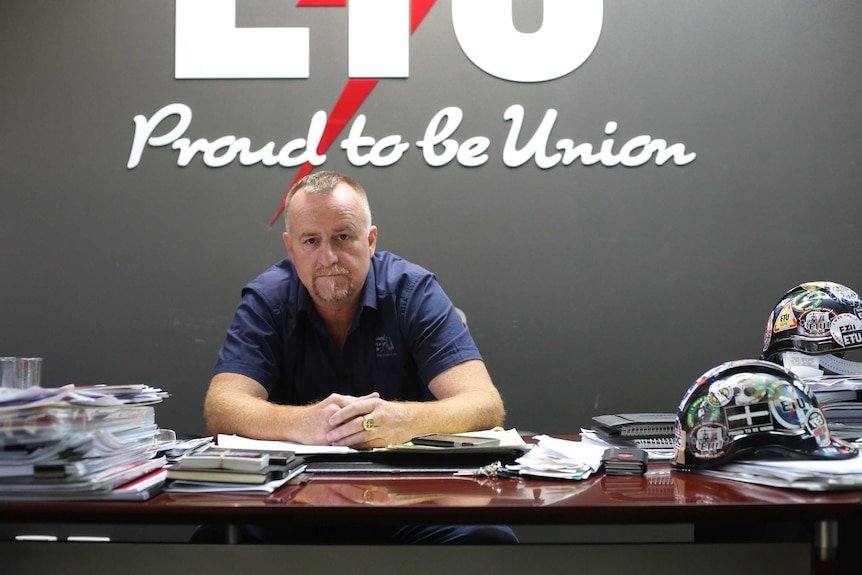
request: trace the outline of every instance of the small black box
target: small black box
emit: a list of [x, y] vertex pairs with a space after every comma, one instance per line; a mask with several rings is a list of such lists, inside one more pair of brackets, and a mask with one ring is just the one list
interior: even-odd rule
[[608, 448], [604, 453], [602, 459], [604, 470], [607, 475], [642, 475], [646, 472], [648, 461], [648, 454], [644, 449]]

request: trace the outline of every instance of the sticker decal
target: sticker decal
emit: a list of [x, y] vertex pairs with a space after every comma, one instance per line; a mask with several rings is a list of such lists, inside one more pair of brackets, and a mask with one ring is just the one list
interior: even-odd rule
[[819, 409], [815, 410], [812, 410], [807, 419], [805, 429], [814, 436], [818, 445], [823, 446], [828, 446], [832, 443], [830, 434], [827, 427], [826, 420], [821, 411]]
[[771, 342], [774, 315], [774, 311], [770, 313], [766, 326], [764, 336], [763, 347], [762, 351], [765, 351], [769, 346]]
[[805, 335], [818, 338], [825, 337], [830, 334], [830, 325], [835, 312], [826, 308], [816, 308], [804, 312], [800, 317], [799, 321], [798, 332], [801, 335]]
[[775, 334], [786, 330], [797, 328], [798, 323], [797, 319], [794, 313], [790, 302], [788, 302], [781, 311], [775, 321], [773, 330]]
[[732, 436], [763, 431], [768, 431], [774, 429], [773, 418], [767, 403], [759, 403], [725, 407], [724, 411], [730, 436]]
[[826, 287], [833, 284], [833, 282], [825, 281], [815, 281], [801, 284], [798, 288], [803, 289], [807, 291], [816, 291]]
[[683, 408], [687, 403], [689, 398], [699, 387], [703, 385], [707, 382], [706, 378], [702, 377], [694, 382], [689, 388], [684, 395], [678, 407], [677, 414], [678, 418], [682, 419], [685, 414], [683, 412]]
[[711, 423], [697, 426], [693, 428], [687, 439], [688, 449], [699, 457], [706, 459], [713, 459], [721, 457], [727, 452], [732, 444], [732, 439], [727, 432], [727, 429], [719, 424]]
[[737, 385], [738, 391], [736, 398], [736, 405], [745, 405], [760, 402], [766, 398], [772, 382], [772, 378], [759, 374], [740, 374], [732, 379], [740, 381]]
[[710, 391], [706, 397], [711, 405], [717, 408], [725, 406], [733, 400], [738, 390], [735, 384], [731, 381], [726, 381], [724, 382], [720, 382], [716, 385], [711, 387]]
[[807, 291], [797, 295], [792, 299], [790, 303], [795, 310], [803, 311], [814, 308], [819, 306], [823, 298], [823, 293], [819, 291]]
[[810, 412], [814, 409], [807, 397], [799, 390], [795, 387], [787, 385], [780, 385], [782, 389], [778, 391], [778, 396], [769, 402], [770, 409], [774, 417], [775, 422], [787, 429], [804, 429]]
[[712, 422], [718, 419], [719, 412], [716, 406], [712, 405], [712, 400], [706, 396], [695, 398], [686, 414], [686, 421], [689, 428], [694, 427], [697, 422]]
[[828, 284], [825, 290], [834, 299], [842, 303], [850, 305], [862, 305], [862, 300], [860, 300], [859, 295], [853, 290], [843, 285], [837, 284]]
[[848, 313], [844, 313], [835, 317], [830, 324], [830, 333], [833, 339], [837, 344], [845, 347], [862, 345], [862, 319], [853, 314]]

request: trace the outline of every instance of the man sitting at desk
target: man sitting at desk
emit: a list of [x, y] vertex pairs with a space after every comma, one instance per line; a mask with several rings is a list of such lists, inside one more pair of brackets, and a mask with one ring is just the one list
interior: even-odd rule
[[[369, 448], [404, 442], [421, 433], [474, 431], [502, 425], [505, 413], [502, 400], [491, 380], [472, 337], [432, 273], [387, 252], [375, 253], [377, 233], [364, 189], [350, 177], [325, 170], [304, 177], [290, 189], [285, 201], [285, 244], [288, 256], [247, 285], [221, 350], [204, 406], [208, 432], [312, 444]], [[504, 526], [409, 526], [365, 535], [386, 542], [516, 542], [514, 534]], [[282, 533], [255, 531], [255, 535], [267, 541], [296, 542], [300, 535], [316, 537], [304, 529]], [[357, 530], [325, 529], [326, 541], [356, 542]]]

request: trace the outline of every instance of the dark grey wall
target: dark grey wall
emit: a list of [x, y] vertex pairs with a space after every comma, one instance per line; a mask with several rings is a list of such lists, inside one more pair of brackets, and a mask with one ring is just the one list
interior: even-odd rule
[[[545, 83], [504, 82], [480, 70], [461, 51], [452, 28], [451, 1], [439, 0], [411, 38], [409, 79], [381, 80], [359, 111], [367, 117], [366, 134], [379, 138], [397, 133], [413, 146], [392, 167], [352, 166], [339, 146], [346, 129], [328, 152], [325, 167], [351, 173], [369, 190], [381, 245], [435, 271], [449, 295], [464, 309], [493, 377], [507, 400], [510, 426], [550, 433], [574, 432], [598, 412], [637, 410], [673, 411], [690, 381], [719, 362], [759, 355], [766, 316], [782, 292], [803, 281], [828, 278], [861, 290], [859, 193], [862, 147], [862, 2], [606, 0], [600, 41], [587, 61], [571, 74]], [[298, 168], [247, 166], [206, 167], [199, 156], [183, 168], [170, 148], [146, 148], [138, 167], [127, 169], [136, 115], [149, 116], [170, 103], [184, 103], [195, 113], [186, 137], [248, 136], [259, 145], [305, 137], [313, 113], [330, 110], [347, 79], [347, 16], [344, 8], [295, 8], [295, 1], [237, 0], [239, 24], [311, 27], [311, 75], [305, 80], [175, 80], [174, 75], [174, 0], [3, 0], [0, 5], [0, 355], [43, 355], [45, 384], [145, 382], [173, 393], [157, 410], [158, 423], [186, 433], [204, 433], [201, 406], [215, 356], [243, 285], [283, 254], [280, 223], [268, 225]], [[510, 123], [502, 115], [514, 103], [525, 107], [525, 138], [551, 107], [560, 113], [551, 137], [601, 145], [607, 122], [618, 122], [617, 145], [642, 134], [681, 144], [698, 156], [688, 165], [601, 166], [506, 167], [501, 158]], [[429, 167], [416, 146], [433, 115], [449, 105], [461, 107], [465, 118], [455, 137], [487, 136], [491, 142], [486, 165]], [[541, 1], [516, 0], [516, 20], [526, 28], [539, 26]]]

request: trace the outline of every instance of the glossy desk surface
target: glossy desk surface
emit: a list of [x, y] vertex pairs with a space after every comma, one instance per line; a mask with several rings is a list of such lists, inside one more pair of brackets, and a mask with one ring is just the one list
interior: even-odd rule
[[765, 487], [675, 471], [665, 464], [653, 464], [645, 477], [610, 477], [599, 473], [584, 481], [547, 481], [444, 475], [388, 475], [314, 476], [301, 483], [290, 483], [271, 495], [203, 494], [181, 494], [163, 493], [146, 502], [0, 502], [0, 522], [46, 522], [168, 524], [225, 523], [282, 523], [293, 518], [306, 524], [435, 523], [472, 523], [503, 522], [511, 524], [620, 524], [818, 521], [862, 516], [862, 491], [815, 493]]

